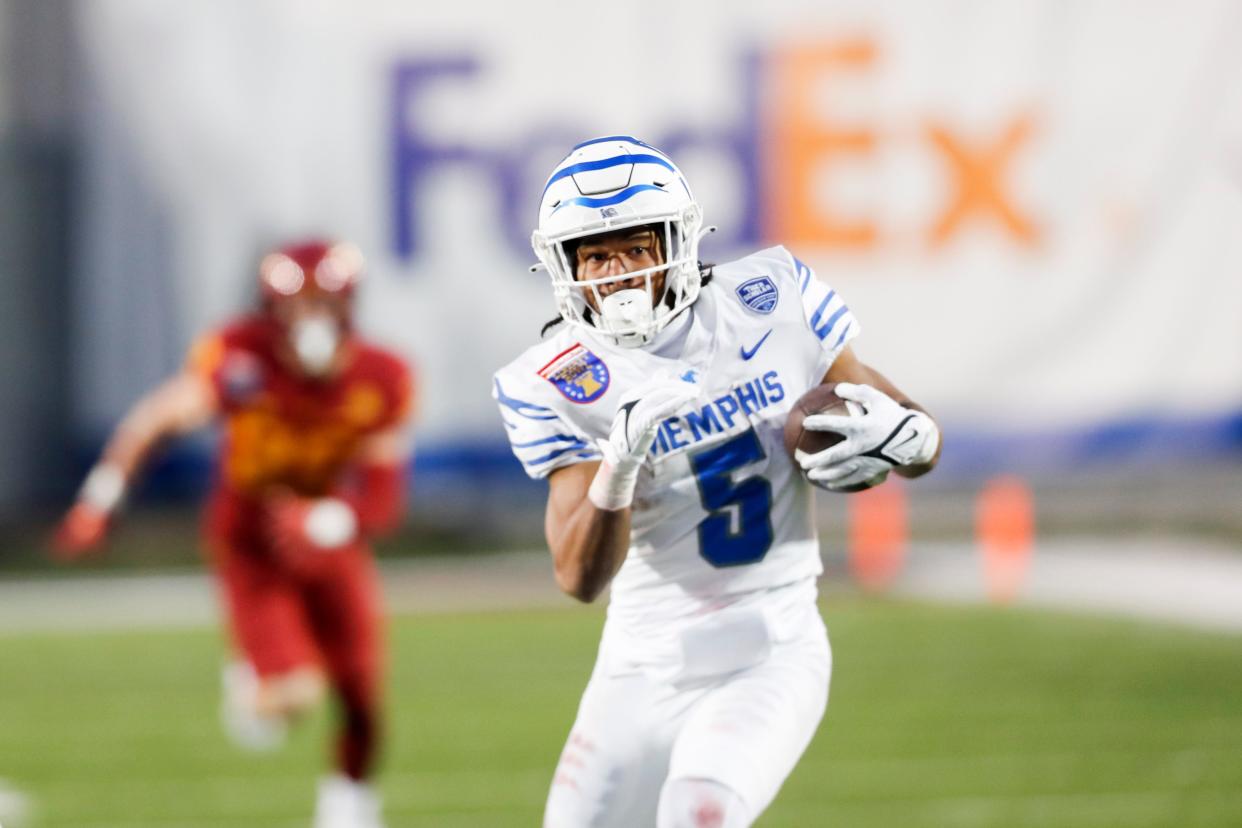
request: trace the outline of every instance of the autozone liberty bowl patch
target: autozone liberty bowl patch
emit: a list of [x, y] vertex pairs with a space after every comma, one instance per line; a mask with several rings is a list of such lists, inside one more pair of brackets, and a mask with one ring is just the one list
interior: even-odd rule
[[736, 288], [736, 292], [743, 304], [752, 310], [764, 314], [769, 314], [775, 309], [779, 296], [778, 290], [772, 279], [768, 276], [764, 275], [747, 280]]
[[575, 403], [589, 403], [599, 398], [608, 388], [610, 381], [610, 373], [604, 362], [591, 351], [578, 342], [555, 357], [538, 371], [539, 375], [551, 382], [566, 398]]

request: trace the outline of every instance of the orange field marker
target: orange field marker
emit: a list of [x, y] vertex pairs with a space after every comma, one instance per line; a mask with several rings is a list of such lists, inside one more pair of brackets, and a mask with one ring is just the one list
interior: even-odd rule
[[1033, 551], [1034, 525], [1033, 499], [1029, 486], [1022, 480], [1014, 476], [1002, 476], [990, 480], [980, 492], [976, 506], [976, 540], [981, 560], [987, 593], [992, 602], [1008, 603], [1014, 600], [1020, 591], [1028, 575]]
[[905, 489], [899, 480], [890, 478], [885, 484], [851, 495], [847, 500], [849, 524], [847, 545], [850, 571], [856, 582], [868, 590], [880, 591], [888, 587], [900, 573], [904, 565], [908, 539], [907, 499]]

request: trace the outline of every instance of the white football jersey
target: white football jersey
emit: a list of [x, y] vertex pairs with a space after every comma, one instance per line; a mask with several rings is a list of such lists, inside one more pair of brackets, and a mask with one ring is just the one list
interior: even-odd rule
[[[617, 407], [626, 392], [656, 376], [680, 377], [701, 387], [699, 397], [660, 424], [647, 464], [642, 468], [634, 497], [630, 551], [612, 585], [608, 622], [612, 634], [659, 649], [662, 641], [673, 647], [672, 635], [705, 614], [778, 587], [808, 580], [823, 571], [812, 513], [812, 490], [786, 452], [782, 432], [791, 405], [808, 389], [819, 383], [842, 348], [859, 332], [859, 324], [839, 296], [783, 247], [774, 247], [714, 268], [711, 279], [689, 311], [688, 327], [666, 332], [645, 348], [619, 348], [604, 338], [566, 325], [497, 372], [493, 387], [514, 453], [532, 478], [543, 478], [559, 466], [600, 459], [597, 441], [607, 438]], [[670, 350], [665, 334], [677, 336]]]

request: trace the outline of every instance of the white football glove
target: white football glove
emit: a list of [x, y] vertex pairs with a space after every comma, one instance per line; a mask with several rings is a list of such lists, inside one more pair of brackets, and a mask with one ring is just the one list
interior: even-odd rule
[[599, 509], [620, 510], [631, 505], [639, 471], [656, 436], [658, 425], [699, 394], [699, 387], [679, 379], [658, 377], [633, 389], [621, 399], [608, 438], [598, 442], [604, 458], [587, 494]]
[[806, 417], [802, 424], [806, 429], [830, 431], [843, 435], [845, 439], [831, 447], [813, 454], [798, 450], [795, 457], [813, 483], [833, 491], [845, 491], [861, 486], [878, 485], [892, 468], [930, 462], [939, 447], [940, 434], [935, 422], [923, 412], [903, 407], [889, 396], [871, 386], [839, 382], [835, 389], [838, 396], [862, 405], [863, 413], [859, 415], [812, 414]]

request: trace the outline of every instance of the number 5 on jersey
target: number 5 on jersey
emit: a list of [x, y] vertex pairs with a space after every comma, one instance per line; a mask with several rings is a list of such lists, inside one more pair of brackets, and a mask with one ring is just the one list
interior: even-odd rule
[[736, 482], [733, 473], [738, 469], [761, 460], [766, 456], [755, 431], [751, 429], [719, 445], [697, 453], [690, 458], [700, 492], [702, 506], [710, 513], [698, 525], [699, 549], [701, 556], [715, 567], [725, 567], [749, 564], [761, 561], [772, 544], [774, 537], [770, 514], [772, 502], [771, 483], [758, 474]]

